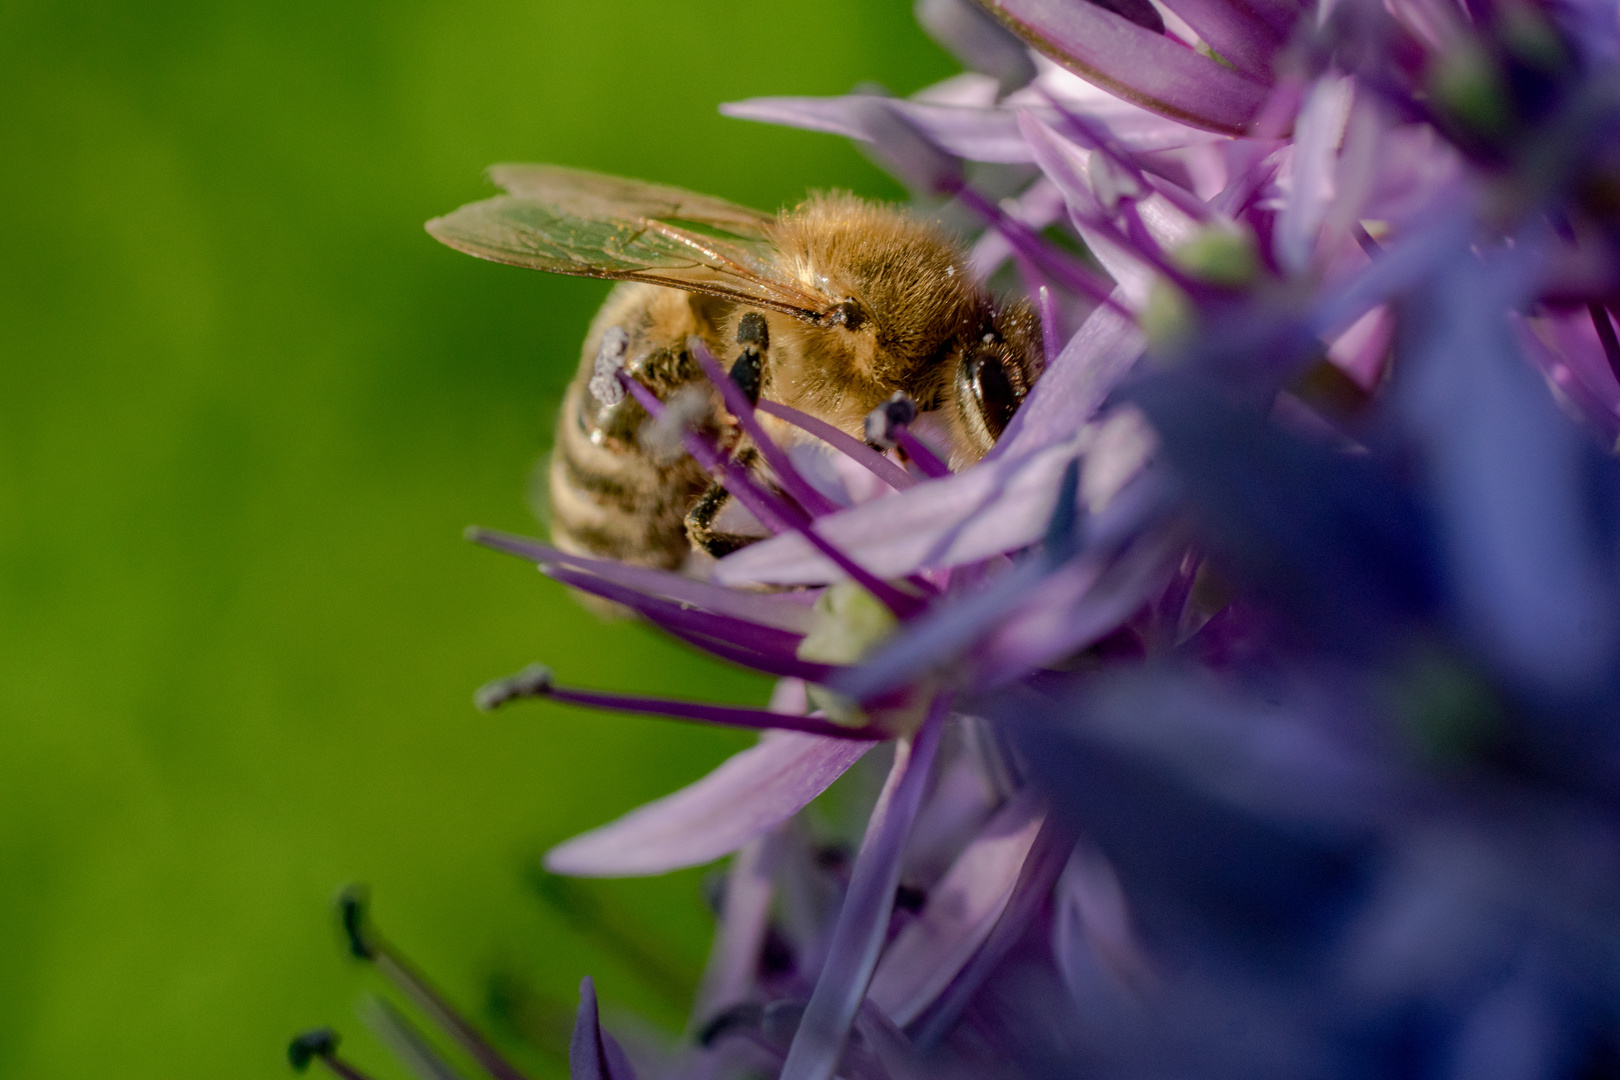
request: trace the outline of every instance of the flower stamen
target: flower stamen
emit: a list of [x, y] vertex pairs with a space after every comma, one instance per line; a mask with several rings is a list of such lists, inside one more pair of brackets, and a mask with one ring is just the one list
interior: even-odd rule
[[[922, 600], [881, 580], [860, 566], [815, 531], [804, 511], [785, 502], [756, 483], [746, 469], [725, 456], [699, 433], [688, 428], [682, 440], [689, 453], [765, 524], [777, 531], [796, 531], [821, 553], [903, 618], [920, 610]], [[664, 406], [652, 392], [635, 379], [621, 373], [619, 377], [627, 390], [654, 419], [663, 414]]]
[[865, 419], [865, 432], [869, 442], [883, 449], [898, 446], [915, 465], [929, 478], [938, 479], [952, 474], [950, 467], [908, 429], [919, 413], [915, 401], [902, 391], [898, 391], [885, 402], [870, 412]]
[[293, 1039], [288, 1049], [288, 1059], [294, 1070], [301, 1073], [306, 1071], [312, 1060], [320, 1060], [333, 1074], [346, 1080], [370, 1080], [369, 1076], [339, 1057], [335, 1051], [341, 1039], [335, 1029], [323, 1027], [304, 1032]]
[[842, 726], [817, 717], [793, 715], [743, 707], [725, 706], [652, 697], [570, 689], [556, 686], [550, 669], [544, 665], [532, 664], [515, 674], [486, 684], [474, 696], [475, 703], [482, 711], [491, 711], [513, 701], [529, 698], [544, 698], [611, 712], [630, 713], [754, 730], [786, 730], [827, 737], [867, 741], [887, 738], [887, 733], [871, 727]]
[[353, 956], [376, 964], [378, 970], [488, 1073], [497, 1080], [526, 1080], [469, 1022], [465, 1020], [406, 958], [393, 946], [380, 936], [370, 924], [364, 889], [351, 885], [339, 897], [339, 916]]

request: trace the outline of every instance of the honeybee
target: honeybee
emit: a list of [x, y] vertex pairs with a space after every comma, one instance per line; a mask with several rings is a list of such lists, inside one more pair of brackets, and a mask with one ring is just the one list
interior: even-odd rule
[[[901, 391], [941, 421], [933, 426], [953, 467], [976, 461], [992, 447], [1044, 366], [1038, 319], [1024, 300], [1001, 306], [969, 275], [963, 250], [942, 228], [894, 207], [843, 194], [814, 195], [793, 209], [772, 215], [676, 188], [547, 165], [499, 165], [489, 175], [506, 194], [468, 205], [426, 224], [427, 232], [453, 248], [493, 261], [561, 273], [619, 280], [589, 328], [577, 374], [565, 394], [549, 471], [553, 542], [567, 550], [669, 569], [732, 550], [758, 536], [723, 524], [726, 492], [690, 458], [656, 453], [639, 436], [648, 416], [618, 380], [620, 369], [667, 403], [681, 399], [687, 418], [760, 476], [763, 466], [706, 381], [687, 343], [697, 337], [749, 392], [810, 414], [860, 438], [869, 412]], [[784, 442], [800, 436], [779, 424]]]

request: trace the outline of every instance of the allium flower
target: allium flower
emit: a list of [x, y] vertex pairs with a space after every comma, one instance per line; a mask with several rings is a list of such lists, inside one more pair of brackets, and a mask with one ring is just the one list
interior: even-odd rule
[[[570, 1058], [575, 1078], [646, 1075], [912, 1078], [926, 1076], [1536, 1077], [1620, 1075], [1620, 471], [1612, 455], [1620, 420], [1620, 18], [1612, 4], [1515, 0], [988, 0], [921, 0], [923, 23], [975, 69], [910, 97], [758, 98], [724, 112], [852, 137], [946, 218], [976, 229], [975, 270], [1037, 299], [1047, 343], [1047, 369], [991, 454], [956, 472], [929, 447], [929, 419], [898, 401], [873, 414], [867, 443], [741, 390], [699, 349], [728, 407], [767, 455], [770, 481], [730, 460], [632, 378], [617, 378], [775, 534], [719, 560], [706, 581], [578, 556], [512, 536], [475, 535], [710, 652], [782, 678], [770, 710], [752, 710], [567, 689], [536, 667], [481, 691], [483, 707], [527, 696], [762, 730], [760, 741], [699, 782], [551, 851], [546, 865], [559, 875], [648, 875], [733, 855], [691, 1044], [625, 1053], [601, 1029], [587, 983]], [[876, 746], [893, 758], [852, 863], [817, 852], [794, 816]], [[389, 960], [430, 1015], [449, 1016], [404, 963]], [[347, 1070], [320, 1032], [293, 1048]], [[817, 438], [825, 454], [783, 437], [791, 426]]]

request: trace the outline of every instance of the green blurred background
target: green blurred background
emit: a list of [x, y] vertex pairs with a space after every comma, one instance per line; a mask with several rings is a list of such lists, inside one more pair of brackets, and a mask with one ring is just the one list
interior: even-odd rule
[[607, 285], [490, 266], [435, 245], [420, 229], [424, 219], [489, 193], [480, 171], [496, 160], [550, 161], [666, 181], [771, 209], [821, 185], [892, 197], [899, 192], [841, 140], [721, 119], [718, 102], [768, 93], [836, 94], [870, 78], [907, 93], [955, 68], [913, 25], [908, 4], [490, 0], [383, 3], [0, 3], [0, 1077], [282, 1077], [287, 1036], [325, 1021], [344, 1029], [353, 1058], [385, 1078], [404, 1075], [353, 1018], [376, 974], [344, 958], [330, 920], [333, 890], [352, 879], [371, 883], [378, 923], [538, 1076], [560, 1066], [519, 1037], [538, 1000], [572, 1006], [579, 976], [594, 972], [606, 999], [678, 1027], [710, 933], [697, 873], [603, 886], [590, 895], [665, 975], [569, 924], [526, 880], [544, 847], [698, 776], [746, 740], [719, 733], [530, 704], [486, 719], [468, 701], [478, 683], [543, 658], [574, 684], [759, 702], [764, 681], [702, 660], [632, 624], [603, 625], [525, 565], [463, 544], [467, 523], [537, 532], [524, 497], [587, 323]]

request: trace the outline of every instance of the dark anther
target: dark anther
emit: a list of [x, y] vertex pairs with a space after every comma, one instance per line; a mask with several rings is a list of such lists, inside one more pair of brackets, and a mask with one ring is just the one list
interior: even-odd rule
[[840, 844], [827, 844], [817, 848], [814, 853], [814, 860], [817, 866], [823, 870], [836, 875], [842, 875], [848, 872], [851, 859], [849, 851]]
[[903, 392], [897, 391], [894, 395], [867, 415], [865, 422], [865, 433], [868, 443], [882, 450], [892, 449], [895, 444], [894, 432], [896, 427], [910, 424], [917, 418], [918, 411], [915, 401]]
[[1057, 500], [1050, 519], [1045, 539], [1047, 555], [1054, 563], [1064, 561], [1078, 553], [1082, 539], [1081, 527], [1084, 508], [1079, 499], [1081, 465], [1078, 458], [1068, 462], [1058, 490]]
[[866, 317], [858, 302], [853, 299], [846, 299], [833, 307], [823, 317], [828, 324], [838, 326], [851, 331], [858, 329], [865, 321]]
[[902, 884], [897, 887], [895, 899], [895, 908], [915, 914], [921, 911], [926, 904], [927, 896], [925, 890], [912, 886]]
[[762, 352], [768, 349], [768, 328], [764, 315], [758, 312], [747, 312], [739, 321], [736, 337], [737, 343], [745, 348], [751, 346]]
[[757, 404], [761, 390], [763, 375], [762, 353], [750, 347], [745, 347], [744, 351], [733, 364], [730, 370], [730, 377], [743, 392], [751, 404]]
[[351, 953], [356, 959], [375, 960], [376, 951], [366, 932], [368, 898], [364, 886], [351, 885], [344, 888], [338, 898], [340, 923], [347, 937]]
[[715, 869], [705, 875], [700, 884], [700, 893], [707, 907], [716, 918], [723, 917], [725, 910], [725, 902], [728, 889], [728, 875], [723, 869]]
[[727, 1034], [739, 1031], [757, 1031], [763, 1019], [763, 1006], [757, 1003], [741, 1003], [726, 1008], [707, 1022], [697, 1034], [697, 1042], [704, 1047], [710, 1047], [719, 1039]]
[[340, 1040], [336, 1031], [328, 1027], [322, 1027], [305, 1032], [294, 1038], [288, 1048], [288, 1058], [293, 1069], [299, 1072], [305, 1072], [314, 1057], [326, 1057], [335, 1052]]
[[767, 977], [784, 975], [795, 970], [797, 963], [796, 953], [793, 947], [774, 926], [768, 927], [760, 952], [758, 967], [760, 974]]
[[474, 704], [482, 711], [491, 711], [513, 700], [530, 697], [541, 697], [547, 695], [553, 684], [553, 673], [549, 667], [535, 662], [513, 675], [489, 682], [474, 693]]

